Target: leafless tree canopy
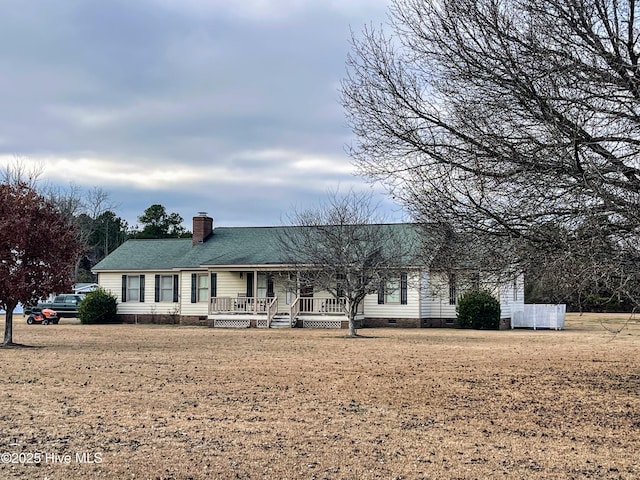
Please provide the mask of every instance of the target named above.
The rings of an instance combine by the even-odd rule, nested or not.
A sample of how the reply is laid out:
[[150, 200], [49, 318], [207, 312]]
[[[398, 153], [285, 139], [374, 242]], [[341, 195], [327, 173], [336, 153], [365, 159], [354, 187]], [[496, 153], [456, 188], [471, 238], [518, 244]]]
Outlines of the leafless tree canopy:
[[420, 219], [505, 239], [522, 260], [543, 252], [535, 259], [596, 276], [637, 299], [637, 293], [629, 289], [639, 265], [638, 234], [640, 226], [640, 116], [639, 25], [633, 0], [393, 0], [390, 12], [391, 34], [371, 27], [354, 37], [348, 77], [343, 81], [342, 98], [350, 125], [358, 138], [350, 151], [362, 173], [376, 181], [380, 181]]
[[355, 319], [358, 307], [366, 295], [377, 292], [380, 287], [391, 281], [398, 282], [402, 274], [417, 264], [417, 230], [413, 225], [385, 223], [372, 199], [370, 194], [351, 191], [345, 195], [334, 192], [330, 194], [326, 203], [314, 209], [295, 211], [287, 221], [293, 228], [284, 229], [280, 239], [280, 246], [287, 255], [290, 263], [297, 266], [297, 281], [301, 287], [308, 286], [328, 292], [336, 299], [346, 299], [343, 307], [349, 318], [349, 332], [352, 337], [356, 334]]

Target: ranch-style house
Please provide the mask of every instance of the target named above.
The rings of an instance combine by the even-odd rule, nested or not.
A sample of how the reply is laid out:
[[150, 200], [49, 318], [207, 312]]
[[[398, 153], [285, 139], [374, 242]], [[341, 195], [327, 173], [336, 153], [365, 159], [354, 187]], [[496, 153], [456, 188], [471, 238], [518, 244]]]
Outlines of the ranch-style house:
[[[284, 229], [297, 227], [214, 227], [212, 218], [204, 212], [193, 218], [193, 239], [136, 239], [127, 241], [95, 266], [93, 270], [101, 287], [117, 297], [119, 319], [132, 323], [169, 323], [231, 328], [278, 327], [346, 328], [348, 324], [342, 299], [333, 297], [330, 293], [309, 286], [295, 285], [296, 269], [286, 261], [277, 239]], [[457, 301], [465, 287], [455, 282], [460, 276], [435, 271], [420, 265], [407, 265], [406, 272], [400, 275], [396, 283], [367, 296], [361, 304], [357, 319], [361, 327], [442, 327], [455, 325]], [[501, 302], [501, 328], [508, 328], [512, 313], [523, 310], [524, 296], [524, 280], [522, 274], [508, 276], [509, 280], [493, 281], [485, 275], [481, 286], [491, 289]], [[391, 228], [407, 228], [408, 224], [397, 224]]]

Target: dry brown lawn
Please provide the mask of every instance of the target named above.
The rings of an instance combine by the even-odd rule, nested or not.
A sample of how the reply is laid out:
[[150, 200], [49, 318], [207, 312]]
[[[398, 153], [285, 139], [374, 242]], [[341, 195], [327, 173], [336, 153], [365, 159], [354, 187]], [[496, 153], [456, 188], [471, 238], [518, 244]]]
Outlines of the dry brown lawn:
[[640, 322], [623, 316], [569, 315], [566, 331], [468, 331], [448, 329], [362, 329], [365, 338], [347, 339], [343, 330], [217, 330], [198, 327], [142, 326], [83, 326], [64, 318], [59, 326], [27, 326], [21, 316], [16, 316], [14, 340], [36, 348], [0, 349], [0, 479], [203, 479], [207, 478], [340, 479], [527, 479], [640, 478]]

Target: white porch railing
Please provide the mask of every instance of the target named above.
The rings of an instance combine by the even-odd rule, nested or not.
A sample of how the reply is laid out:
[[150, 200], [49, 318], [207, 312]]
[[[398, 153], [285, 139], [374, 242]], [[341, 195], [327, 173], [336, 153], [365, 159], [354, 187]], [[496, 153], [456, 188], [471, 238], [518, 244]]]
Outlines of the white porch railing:
[[[337, 299], [333, 298], [298, 297], [291, 306], [291, 317], [294, 318], [301, 314], [322, 314], [345, 315], [348, 308], [347, 299], [342, 297]], [[360, 302], [357, 313], [361, 314], [364, 313], [363, 302]]]
[[[265, 316], [256, 320], [256, 327], [269, 328], [278, 311], [278, 298], [254, 297], [214, 297], [210, 298], [209, 315], [222, 314], [264, 315]], [[321, 316], [325, 315], [337, 317], [346, 316], [346, 311], [348, 306], [346, 298], [329, 298], [297, 297], [290, 307], [290, 320], [291, 326], [295, 326], [300, 315], [316, 315]], [[363, 303], [361, 301], [358, 310], [359, 315], [363, 313]]]
[[267, 328], [270, 328], [272, 319], [273, 319], [277, 312], [278, 308], [278, 300], [276, 295], [271, 301], [268, 305], [267, 310]]
[[345, 314], [346, 299], [342, 298], [337, 299], [333, 298], [324, 298], [302, 297], [297, 298], [299, 302], [299, 313], [302, 314], [308, 313], [309, 314]]
[[245, 313], [249, 314], [256, 313], [268, 313], [269, 307], [276, 299], [276, 310], [277, 308], [277, 299], [273, 298], [243, 297], [212, 297], [210, 301], [209, 314], [220, 313]]

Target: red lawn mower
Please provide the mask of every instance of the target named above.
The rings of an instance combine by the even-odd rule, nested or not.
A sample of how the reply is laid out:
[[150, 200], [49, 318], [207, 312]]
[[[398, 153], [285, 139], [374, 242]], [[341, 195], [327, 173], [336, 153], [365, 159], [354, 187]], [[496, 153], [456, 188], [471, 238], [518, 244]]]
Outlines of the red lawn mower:
[[44, 325], [51, 324], [59, 324], [59, 318], [56, 311], [48, 308], [44, 308], [40, 310], [34, 309], [27, 318], [27, 324], [31, 325], [34, 324], [40, 324]]

